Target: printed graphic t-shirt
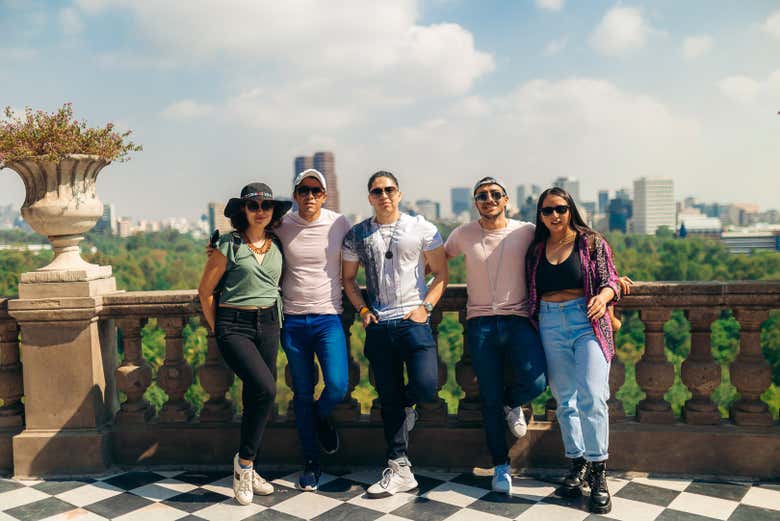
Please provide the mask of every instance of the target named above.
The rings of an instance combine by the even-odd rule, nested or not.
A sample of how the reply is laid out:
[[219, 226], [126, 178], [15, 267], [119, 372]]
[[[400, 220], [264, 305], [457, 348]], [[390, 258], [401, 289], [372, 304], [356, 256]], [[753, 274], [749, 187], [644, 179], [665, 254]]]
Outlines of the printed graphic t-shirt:
[[[443, 245], [442, 238], [435, 226], [421, 216], [412, 216], [402, 213], [397, 222], [380, 226], [373, 217], [355, 225], [346, 235], [342, 254], [345, 261], [358, 262], [363, 264], [366, 275], [366, 284], [369, 300], [368, 305], [377, 315], [380, 321], [402, 318], [407, 313], [418, 307], [422, 302], [427, 292], [427, 288], [424, 277], [424, 252], [433, 250]], [[385, 256], [388, 250], [392, 255], [390, 259]]]

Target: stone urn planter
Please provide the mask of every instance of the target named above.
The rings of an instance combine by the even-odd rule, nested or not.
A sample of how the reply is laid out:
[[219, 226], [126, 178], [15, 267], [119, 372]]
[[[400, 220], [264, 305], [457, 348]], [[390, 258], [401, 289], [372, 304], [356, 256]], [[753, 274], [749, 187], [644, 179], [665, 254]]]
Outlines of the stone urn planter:
[[78, 244], [83, 238], [83, 234], [93, 228], [103, 212], [103, 204], [97, 197], [95, 189], [97, 175], [109, 162], [97, 156], [72, 154], [59, 161], [52, 161], [40, 159], [29, 159], [7, 162], [4, 166], [18, 173], [24, 182], [27, 197], [21, 209], [21, 215], [34, 231], [49, 238], [55, 253], [54, 261], [37, 271], [57, 271], [94, 268], [98, 266], [86, 262], [81, 257]]
[[96, 155], [71, 154], [58, 161], [34, 158], [6, 162], [0, 166], [11, 169], [20, 175], [25, 185], [26, 198], [21, 210], [22, 217], [37, 233], [47, 236], [52, 246], [55, 256], [51, 263], [35, 271], [23, 274], [20, 282], [71, 282], [95, 280], [111, 276], [111, 266], [100, 266], [86, 262], [80, 255], [79, 243], [84, 239], [83, 234], [93, 228], [103, 213], [103, 204], [97, 197], [95, 188], [97, 175], [110, 162]]

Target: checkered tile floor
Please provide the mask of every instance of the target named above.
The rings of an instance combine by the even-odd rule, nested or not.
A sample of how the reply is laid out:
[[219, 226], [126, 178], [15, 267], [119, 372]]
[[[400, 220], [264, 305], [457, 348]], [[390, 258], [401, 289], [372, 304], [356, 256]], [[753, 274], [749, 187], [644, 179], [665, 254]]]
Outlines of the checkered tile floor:
[[304, 493], [294, 489], [297, 472], [267, 472], [263, 474], [277, 486], [274, 495], [256, 498], [250, 506], [239, 506], [233, 499], [229, 472], [133, 471], [95, 479], [32, 481], [0, 480], [0, 521], [81, 520], [87, 521], [108, 519], [153, 521], [174, 520], [297, 520], [404, 521], [499, 521], [508, 519], [553, 521], [611, 519], [630, 521], [780, 520], [780, 482], [768, 483], [723, 482], [683, 479], [658, 479], [650, 477], [610, 477], [610, 489], [613, 495], [613, 511], [605, 517], [588, 514], [584, 499], [565, 500], [555, 496], [555, 480], [529, 477], [515, 477], [511, 497], [490, 492], [490, 477], [415, 469], [420, 491], [414, 494], [401, 494], [387, 499], [373, 500], [365, 498], [365, 487], [379, 478], [380, 468], [340, 475], [323, 475], [320, 493]]

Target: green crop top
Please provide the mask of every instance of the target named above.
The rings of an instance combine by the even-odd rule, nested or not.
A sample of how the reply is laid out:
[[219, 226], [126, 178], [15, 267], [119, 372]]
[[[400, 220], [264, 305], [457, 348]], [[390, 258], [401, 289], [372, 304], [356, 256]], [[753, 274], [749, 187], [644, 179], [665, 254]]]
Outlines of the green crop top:
[[235, 249], [233, 245], [235, 234], [231, 233], [220, 237], [217, 248], [228, 260], [226, 270], [221, 281], [221, 291], [218, 303], [239, 306], [266, 307], [280, 304], [279, 282], [282, 274], [283, 256], [275, 241], [263, 257], [262, 264], [258, 264], [256, 257], [240, 237], [237, 241], [241, 244]]

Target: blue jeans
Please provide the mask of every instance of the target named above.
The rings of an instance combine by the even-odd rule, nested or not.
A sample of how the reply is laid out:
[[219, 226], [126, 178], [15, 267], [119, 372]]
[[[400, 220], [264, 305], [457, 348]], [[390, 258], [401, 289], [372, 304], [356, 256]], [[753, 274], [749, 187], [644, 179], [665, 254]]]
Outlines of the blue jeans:
[[[526, 317], [493, 315], [473, 318], [467, 321], [467, 340], [474, 370], [478, 380], [488, 447], [495, 465], [505, 464], [508, 460], [508, 452], [504, 406], [516, 407], [529, 402], [546, 388], [545, 358], [538, 334]], [[510, 365], [513, 373], [511, 383], [506, 387], [504, 383], [504, 371], [507, 361]]]
[[[348, 364], [346, 340], [339, 314], [326, 314], [291, 315], [285, 314], [282, 332], [282, 345], [287, 357], [292, 379], [293, 401], [297, 427], [305, 460], [319, 461], [319, 451], [316, 441], [316, 427], [315, 414], [322, 418], [330, 416], [334, 406], [343, 400], [348, 390]], [[314, 401], [314, 390], [315, 372], [314, 357], [315, 353], [321, 368], [325, 386], [316, 405]]]
[[609, 397], [609, 373], [610, 365], [605, 358], [586, 314], [587, 300], [583, 297], [561, 303], [541, 302], [539, 315], [541, 337], [547, 362], [549, 384], [557, 403], [557, 416], [562, 435], [566, 458], [576, 458], [582, 456], [589, 461], [599, 462], [608, 459], [609, 423], [607, 401]]
[[[406, 456], [408, 448], [408, 432], [405, 426], [405, 407], [422, 402], [431, 402], [435, 400], [438, 386], [438, 366], [437, 347], [429, 323], [419, 323], [406, 319], [392, 319], [369, 325], [366, 330], [364, 351], [374, 375], [375, 382], [380, 402], [388, 459], [397, 459]], [[408, 376], [408, 385], [404, 385], [404, 365]]]

